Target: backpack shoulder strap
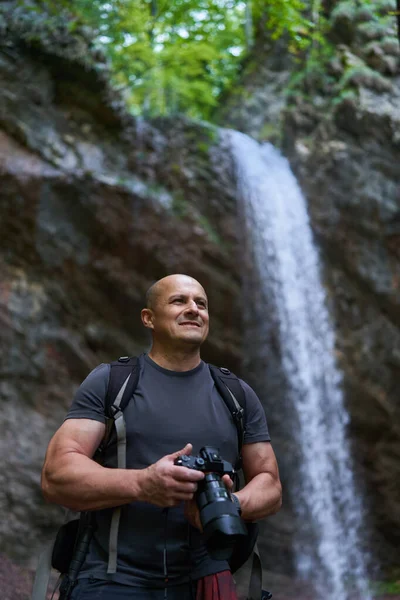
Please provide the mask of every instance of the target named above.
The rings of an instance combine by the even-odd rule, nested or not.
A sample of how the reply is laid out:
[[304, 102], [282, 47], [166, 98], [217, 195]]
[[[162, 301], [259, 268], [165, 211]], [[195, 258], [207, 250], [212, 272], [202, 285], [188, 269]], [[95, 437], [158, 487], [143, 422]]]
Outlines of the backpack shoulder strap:
[[[116, 361], [110, 363], [110, 377], [105, 402], [105, 413], [108, 418], [108, 422], [115, 425], [117, 436], [117, 468], [126, 468], [126, 428], [124, 416], [124, 411], [133, 395], [138, 383], [140, 372], [140, 363], [138, 357], [127, 357], [123, 356]], [[107, 573], [115, 573], [117, 569], [117, 553], [118, 535], [121, 512], [121, 507], [116, 507], [113, 512], [110, 526], [109, 541], [109, 555]]]
[[238, 377], [232, 373], [227, 369], [223, 367], [220, 368], [213, 365], [209, 364], [209, 368], [217, 389], [224, 401], [231, 414], [237, 430], [239, 457], [239, 464], [236, 468], [241, 468], [241, 453], [244, 439], [245, 429], [244, 420], [246, 409], [246, 396]]
[[[118, 432], [118, 426], [124, 423], [124, 419], [120, 418], [117, 425], [117, 413], [121, 417], [137, 386], [140, 373], [140, 366], [138, 357], [130, 357], [124, 356], [110, 363], [110, 376], [105, 401], [106, 430], [102, 441], [93, 458], [101, 464], [103, 459], [103, 452], [109, 441], [114, 424]], [[125, 450], [124, 431], [121, 431], [120, 437], [119, 448], [118, 467], [125, 468], [120, 466], [120, 461], [125, 462], [122, 454]]]
[[138, 357], [132, 357], [124, 356], [110, 363], [110, 377], [105, 402], [105, 412], [107, 417], [114, 418], [117, 410], [124, 411], [137, 386], [140, 373], [140, 366]]

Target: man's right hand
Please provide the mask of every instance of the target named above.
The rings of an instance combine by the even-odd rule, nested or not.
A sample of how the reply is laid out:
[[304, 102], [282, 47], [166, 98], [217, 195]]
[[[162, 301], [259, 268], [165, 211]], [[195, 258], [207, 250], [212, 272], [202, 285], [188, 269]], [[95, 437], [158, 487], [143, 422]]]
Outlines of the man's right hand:
[[140, 500], [162, 507], [171, 507], [179, 505], [181, 502], [193, 499], [194, 495], [197, 490], [197, 482], [204, 478], [204, 473], [184, 467], [175, 465], [174, 462], [178, 457], [185, 454], [190, 455], [192, 451], [192, 444], [187, 444], [184, 448], [172, 454], [165, 456], [155, 463], [142, 471], [142, 476]]

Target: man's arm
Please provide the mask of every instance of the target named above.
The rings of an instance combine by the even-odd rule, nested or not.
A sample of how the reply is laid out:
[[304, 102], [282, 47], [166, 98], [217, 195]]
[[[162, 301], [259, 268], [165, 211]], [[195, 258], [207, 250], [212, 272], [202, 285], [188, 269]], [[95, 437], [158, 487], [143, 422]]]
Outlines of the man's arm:
[[243, 445], [242, 450], [243, 468], [246, 484], [243, 489], [235, 493], [240, 502], [242, 510], [242, 519], [252, 521], [261, 519], [276, 512], [280, 509], [282, 501], [282, 491], [276, 458], [270, 442], [257, 442]]
[[117, 506], [140, 500], [164, 507], [177, 505], [183, 500], [191, 500], [197, 487], [196, 482], [204, 477], [202, 473], [174, 465], [175, 457], [184, 454], [190, 454], [192, 447], [189, 443], [185, 448], [162, 458], [156, 463], [145, 469], [112, 469], [103, 467], [91, 459], [104, 435], [105, 427], [102, 423], [89, 419], [67, 419], [51, 440], [48, 448], [42, 473], [42, 488], [44, 496], [48, 501], [62, 505], [77, 511], [95, 510]]

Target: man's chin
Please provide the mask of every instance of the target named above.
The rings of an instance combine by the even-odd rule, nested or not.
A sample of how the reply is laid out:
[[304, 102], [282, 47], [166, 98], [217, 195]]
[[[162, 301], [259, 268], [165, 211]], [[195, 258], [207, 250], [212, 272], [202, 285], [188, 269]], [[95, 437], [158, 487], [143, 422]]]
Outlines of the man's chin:
[[204, 339], [202, 334], [200, 332], [192, 331], [193, 332], [188, 332], [187, 331], [185, 335], [180, 335], [179, 338], [183, 343], [195, 345], [199, 346], [203, 343]]

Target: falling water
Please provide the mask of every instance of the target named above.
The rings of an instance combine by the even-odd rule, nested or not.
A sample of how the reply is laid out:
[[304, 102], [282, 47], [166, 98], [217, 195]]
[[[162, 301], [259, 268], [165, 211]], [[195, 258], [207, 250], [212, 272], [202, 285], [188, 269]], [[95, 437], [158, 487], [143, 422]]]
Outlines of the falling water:
[[329, 600], [334, 598], [367, 600], [371, 598], [367, 588], [364, 558], [360, 550], [359, 532], [361, 525], [362, 503], [355, 490], [348, 442], [346, 436], [347, 415], [344, 407], [341, 389], [341, 376], [335, 364], [334, 351], [334, 335], [325, 304], [326, 300], [321, 281], [318, 254], [313, 242], [305, 200], [287, 162], [270, 144], [260, 145], [248, 137], [230, 130], [227, 134], [234, 158], [246, 229], [251, 237], [255, 265], [264, 298], [272, 295], [277, 316], [282, 366], [287, 381], [290, 409], [295, 415], [291, 434], [300, 452], [300, 485], [294, 491], [299, 509], [295, 551], [297, 567], [300, 576], [313, 583], [317, 600]]

